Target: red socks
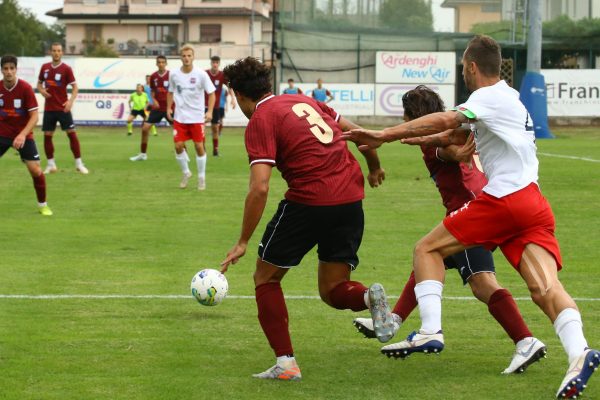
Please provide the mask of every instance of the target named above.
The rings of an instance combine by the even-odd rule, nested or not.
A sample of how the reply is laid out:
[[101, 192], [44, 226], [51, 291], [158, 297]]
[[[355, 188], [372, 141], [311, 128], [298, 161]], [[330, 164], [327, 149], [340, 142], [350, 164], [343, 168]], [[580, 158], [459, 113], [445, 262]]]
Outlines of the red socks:
[[350, 309], [353, 311], [361, 311], [367, 309], [364, 299], [365, 293], [368, 289], [362, 283], [354, 281], [347, 281], [339, 284], [329, 292], [329, 296], [332, 306], [337, 309]]
[[80, 145], [76, 132], [69, 132], [67, 133], [70, 143], [70, 147], [75, 159], [77, 159], [81, 157]]
[[414, 270], [406, 283], [401, 295], [398, 300], [392, 312], [400, 316], [403, 322], [405, 321], [413, 310], [417, 307], [418, 304], [414, 290], [416, 285]]
[[288, 328], [288, 314], [283, 293], [279, 282], [269, 282], [255, 287], [255, 293], [258, 311], [258, 318], [261, 326], [271, 346], [275, 353], [276, 357], [293, 354], [293, 350], [290, 336]]
[[46, 175], [42, 174], [40, 176], [31, 178], [33, 179], [34, 187], [36, 192], [38, 203], [42, 203], [46, 202], [46, 185], [45, 176]]
[[515, 344], [522, 339], [533, 336], [523, 319], [517, 306], [510, 292], [506, 289], [499, 289], [491, 295], [488, 304], [488, 309], [490, 313], [504, 329]]
[[145, 153], [144, 154], [148, 151], [147, 150], [148, 143], [146, 143], [142, 142], [141, 145], [141, 153]]
[[45, 154], [47, 159], [53, 159], [54, 157], [54, 149], [53, 140], [52, 136], [50, 136], [44, 135], [44, 146]]
[[218, 151], [219, 141], [218, 137], [215, 137], [212, 139], [213, 143], [213, 151], [216, 152]]

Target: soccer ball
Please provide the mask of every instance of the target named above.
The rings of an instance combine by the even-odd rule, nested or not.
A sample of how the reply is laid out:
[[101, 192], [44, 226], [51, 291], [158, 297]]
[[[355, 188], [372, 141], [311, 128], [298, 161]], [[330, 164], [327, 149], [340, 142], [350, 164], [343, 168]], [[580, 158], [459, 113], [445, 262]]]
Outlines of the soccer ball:
[[226, 277], [218, 271], [213, 269], [204, 269], [195, 274], [191, 282], [191, 292], [193, 297], [201, 304], [207, 306], [215, 306], [222, 302], [226, 296], [228, 291], [228, 283]]

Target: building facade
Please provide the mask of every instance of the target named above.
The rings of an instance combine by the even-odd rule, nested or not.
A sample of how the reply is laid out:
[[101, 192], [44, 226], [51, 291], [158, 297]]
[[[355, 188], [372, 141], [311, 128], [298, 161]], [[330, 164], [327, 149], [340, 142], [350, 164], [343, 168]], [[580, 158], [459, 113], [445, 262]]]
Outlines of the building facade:
[[198, 57], [207, 58], [216, 54], [223, 58], [234, 59], [251, 55], [270, 60], [272, 33], [271, 10], [273, 5], [269, 1], [253, 0], [64, 0], [63, 8], [51, 11], [46, 14], [57, 18], [66, 28], [66, 40], [65, 53], [73, 55], [83, 54], [87, 46], [103, 42], [122, 55], [135, 56], [175, 55], [182, 43], [189, 43], [194, 46]]

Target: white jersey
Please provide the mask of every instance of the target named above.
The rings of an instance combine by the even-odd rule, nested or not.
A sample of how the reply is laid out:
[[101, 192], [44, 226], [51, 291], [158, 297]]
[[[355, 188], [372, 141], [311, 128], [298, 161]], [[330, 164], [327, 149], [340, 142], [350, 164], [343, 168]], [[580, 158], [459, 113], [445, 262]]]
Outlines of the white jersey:
[[[531, 117], [519, 98], [519, 93], [510, 87], [502, 80], [494, 85], [480, 88], [473, 92], [465, 104], [458, 106], [458, 111], [463, 112], [467, 117], [476, 119], [474, 126], [476, 147], [482, 164], [483, 170], [488, 179], [488, 184], [484, 187], [483, 191], [497, 198], [503, 197], [524, 188], [533, 182], [537, 183], [538, 177], [538, 160], [536, 154], [535, 136]], [[467, 110], [475, 114], [470, 116]]]
[[209, 94], [214, 92], [215, 88], [206, 72], [198, 68], [194, 67], [191, 72], [185, 73], [180, 69], [170, 71], [169, 82], [169, 92], [173, 93], [175, 106], [174, 115], [174, 120], [180, 123], [203, 123], [205, 116], [205, 92]]

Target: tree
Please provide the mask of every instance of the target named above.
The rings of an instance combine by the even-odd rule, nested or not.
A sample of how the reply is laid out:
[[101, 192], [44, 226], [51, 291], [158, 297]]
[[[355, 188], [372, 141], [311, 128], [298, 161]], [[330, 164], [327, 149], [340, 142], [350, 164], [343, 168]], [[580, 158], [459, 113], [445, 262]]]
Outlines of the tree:
[[3, 0], [0, 4], [0, 19], [2, 22], [0, 25], [0, 48], [3, 54], [14, 54], [20, 56], [37, 56], [44, 55], [52, 42], [62, 42], [64, 39], [64, 28], [57, 24], [48, 27], [37, 19], [31, 12], [21, 9], [15, 0]]
[[424, 0], [384, 0], [380, 10], [380, 20], [385, 26], [410, 33], [429, 32], [433, 32], [433, 18], [429, 4]]
[[116, 58], [120, 55], [111, 47], [105, 43], [103, 39], [94, 41], [90, 42], [84, 41], [86, 45], [85, 52], [84, 50], [84, 55], [88, 57], [111, 58]]

